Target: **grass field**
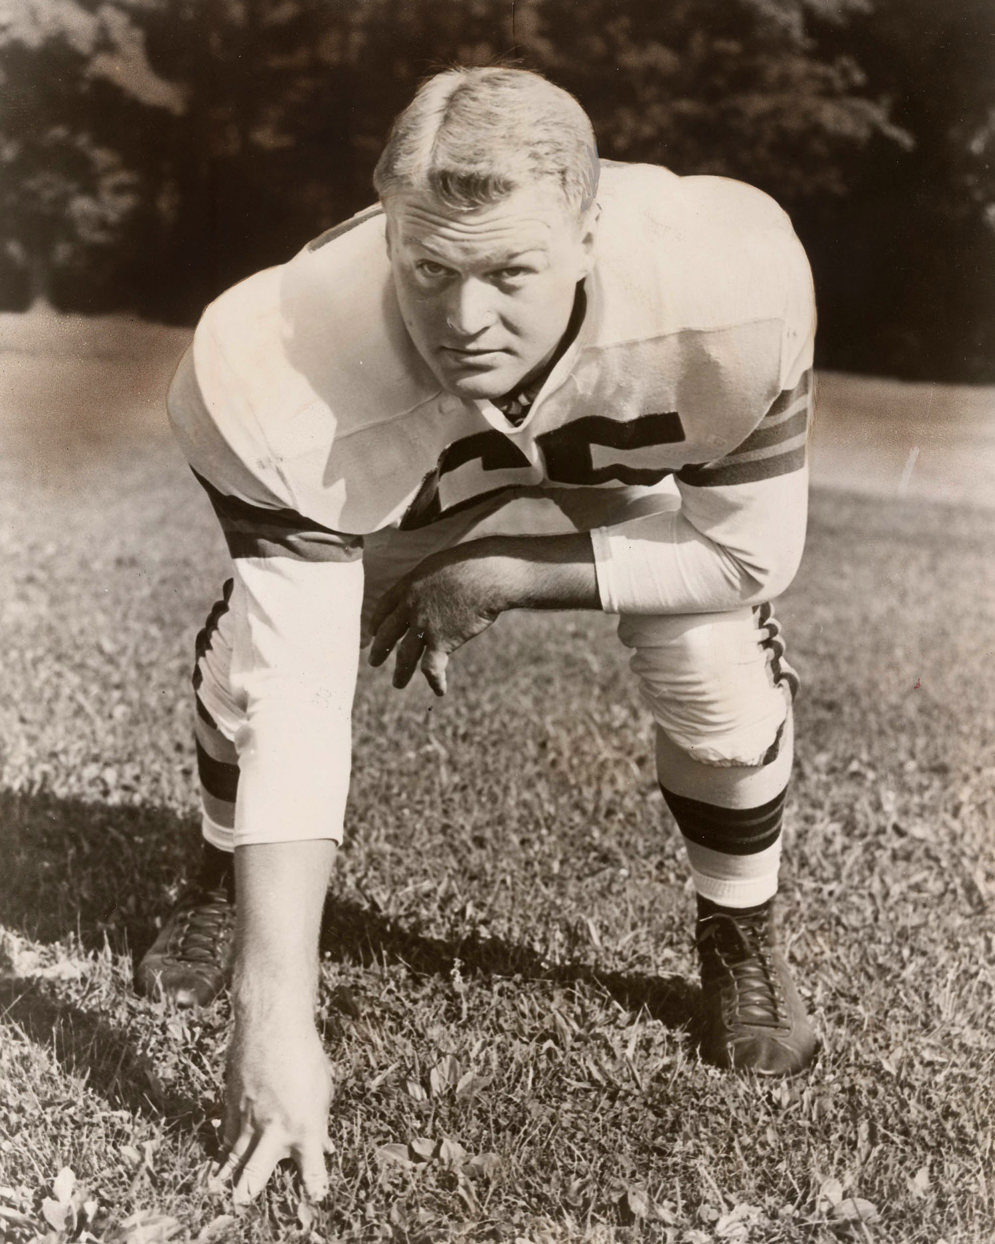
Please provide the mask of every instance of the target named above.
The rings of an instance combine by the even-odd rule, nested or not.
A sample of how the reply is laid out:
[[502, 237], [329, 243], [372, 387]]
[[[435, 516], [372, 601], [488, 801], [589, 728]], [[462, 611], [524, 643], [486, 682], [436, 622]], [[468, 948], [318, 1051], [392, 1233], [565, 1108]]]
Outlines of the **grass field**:
[[[301, 1205], [289, 1172], [239, 1217], [204, 1181], [215, 1148], [227, 1005], [184, 1017], [131, 995], [131, 950], [147, 946], [197, 834], [187, 683], [192, 639], [224, 575], [224, 554], [206, 505], [151, 413], [131, 410], [132, 385], [168, 368], [134, 361], [134, 340], [110, 350], [79, 347], [75, 370], [48, 348], [0, 354], [6, 460], [0, 468], [0, 1019], [0, 1237], [11, 1240], [196, 1241], [666, 1241], [676, 1244], [874, 1241], [912, 1244], [985, 1244], [995, 1238], [995, 762], [994, 511], [816, 491], [806, 562], [780, 609], [804, 682], [781, 914], [790, 957], [826, 1044], [818, 1069], [800, 1083], [770, 1085], [728, 1078], [699, 1062], [689, 1030], [695, 999], [688, 885], [677, 836], [654, 785], [649, 728], [608, 617], [579, 615], [510, 615], [456, 658], [450, 695], [440, 703], [421, 686], [396, 694], [382, 670], [362, 672], [348, 836], [326, 907], [321, 1024], [340, 1079], [333, 1115], [332, 1195], [323, 1207]], [[166, 332], [155, 346], [164, 360], [176, 342]]]

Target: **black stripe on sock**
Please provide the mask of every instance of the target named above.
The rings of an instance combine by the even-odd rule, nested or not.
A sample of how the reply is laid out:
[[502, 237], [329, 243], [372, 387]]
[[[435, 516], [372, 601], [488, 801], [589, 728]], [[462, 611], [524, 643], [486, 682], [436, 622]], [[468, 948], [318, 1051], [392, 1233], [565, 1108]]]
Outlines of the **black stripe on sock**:
[[217, 760], [210, 756], [200, 742], [196, 740], [196, 750], [199, 778], [204, 790], [216, 799], [234, 804], [236, 799], [239, 773], [238, 766]]
[[[766, 630], [767, 634], [761, 641], [762, 648], [770, 654], [770, 663], [771, 673], [776, 685], [786, 685], [793, 700], [797, 697], [800, 683], [796, 672], [785, 658], [786, 648], [785, 642], [781, 634], [781, 628], [773, 612], [773, 608], [770, 602], [764, 602], [760, 605], [754, 607], [754, 615], [758, 629]], [[779, 731], [777, 739], [765, 756], [763, 763], [767, 764], [778, 755], [781, 735]]]
[[218, 731], [218, 726], [212, 716], [203, 703], [199, 695], [195, 695], [195, 709], [198, 717], [212, 730]]
[[195, 644], [195, 664], [192, 679], [195, 691], [199, 689], [203, 679], [199, 666], [201, 660], [207, 653], [222, 618], [228, 611], [233, 588], [233, 580], [229, 579], [224, 584], [221, 599], [214, 604], [203, 627], [196, 637]]
[[665, 800], [683, 836], [697, 845], [728, 855], [746, 855], [759, 853], [776, 843], [780, 832], [787, 787], [767, 803], [751, 809], [727, 809], [678, 795], [661, 787]]

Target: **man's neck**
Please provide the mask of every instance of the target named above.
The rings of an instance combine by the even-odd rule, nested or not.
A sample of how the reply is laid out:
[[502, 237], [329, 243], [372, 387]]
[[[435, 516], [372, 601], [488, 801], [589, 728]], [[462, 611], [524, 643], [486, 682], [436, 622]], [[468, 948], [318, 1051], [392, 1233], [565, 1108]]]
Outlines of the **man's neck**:
[[538, 393], [556, 365], [576, 338], [586, 312], [586, 295], [583, 282], [577, 284], [573, 306], [566, 330], [552, 353], [529, 373], [508, 393], [492, 402], [516, 426], [526, 418]]

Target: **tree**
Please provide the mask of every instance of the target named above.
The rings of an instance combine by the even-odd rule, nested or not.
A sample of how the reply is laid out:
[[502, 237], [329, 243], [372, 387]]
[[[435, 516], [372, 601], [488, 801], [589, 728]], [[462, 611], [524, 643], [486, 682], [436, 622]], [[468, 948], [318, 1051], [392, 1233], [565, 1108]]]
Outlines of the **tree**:
[[183, 107], [179, 90], [158, 78], [146, 61], [141, 33], [124, 9], [105, 2], [95, 9], [77, 0], [6, 0], [0, 8], [0, 85], [6, 105], [0, 120], [0, 247], [26, 271], [29, 300], [33, 305], [51, 304], [54, 278], [60, 266], [79, 260], [81, 250], [110, 247], [119, 241], [130, 217], [139, 212], [144, 201], [141, 175], [107, 139], [96, 119], [102, 116], [108, 119], [131, 108], [176, 111]]
[[995, 81], [995, 7], [987, 0], [958, 0], [952, 5], [935, 5], [926, 0], [875, 0], [873, 11], [857, 18], [849, 29], [825, 33], [828, 41], [858, 43], [869, 80], [892, 100], [893, 120], [913, 137], [912, 145], [897, 148], [875, 143], [849, 169], [849, 191], [844, 214], [821, 203], [807, 206], [803, 222], [821, 279], [823, 344], [838, 366], [921, 378], [995, 381]]
[[865, 7], [862, 0], [677, 0], [662, 6], [654, 0], [634, 0], [622, 7], [608, 0], [531, 0], [530, 25], [533, 54], [555, 79], [576, 93], [593, 117], [604, 153], [622, 159], [663, 163], [680, 173], [711, 173], [741, 178], [769, 190], [788, 206], [810, 198], [846, 194], [848, 162], [875, 137], [893, 145], [908, 144], [910, 138], [889, 119], [888, 101], [868, 89], [866, 76], [852, 54], [824, 51], [814, 33], [819, 23], [842, 27]]
[[174, 211], [164, 240], [175, 297], [168, 313], [187, 317], [220, 289], [256, 268], [284, 260], [309, 237], [371, 202], [371, 173], [392, 117], [410, 96], [417, 79], [449, 59], [486, 60], [495, 56], [495, 0], [470, 0], [456, 7], [433, 0], [242, 0], [154, 0], [144, 21], [150, 57], [160, 75], [183, 84], [187, 103], [184, 117], [168, 128], [163, 148]]

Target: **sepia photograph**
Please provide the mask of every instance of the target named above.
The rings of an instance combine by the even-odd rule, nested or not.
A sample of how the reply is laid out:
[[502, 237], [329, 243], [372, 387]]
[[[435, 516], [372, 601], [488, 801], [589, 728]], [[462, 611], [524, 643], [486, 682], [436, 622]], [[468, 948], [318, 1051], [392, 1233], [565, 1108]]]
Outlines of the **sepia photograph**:
[[995, 1230], [995, 7], [991, 0], [83, 0], [0, 0], [0, 1241], [29, 1244], [992, 1244]]

